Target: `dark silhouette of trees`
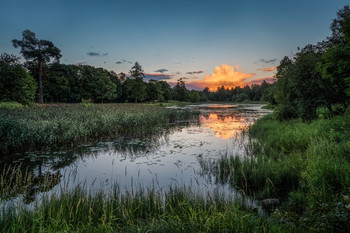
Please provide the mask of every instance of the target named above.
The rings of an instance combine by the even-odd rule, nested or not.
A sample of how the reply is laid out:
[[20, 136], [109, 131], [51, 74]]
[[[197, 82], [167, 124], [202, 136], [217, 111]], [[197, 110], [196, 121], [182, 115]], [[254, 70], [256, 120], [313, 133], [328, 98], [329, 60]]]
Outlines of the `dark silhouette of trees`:
[[34, 101], [36, 90], [36, 86], [34, 78], [30, 76], [26, 70], [19, 64], [19, 58], [15, 56], [4, 53], [0, 55], [0, 101], [16, 101], [23, 104], [28, 104]]
[[331, 27], [332, 35], [328, 40], [321, 42], [316, 45], [307, 45], [292, 57], [286, 57], [282, 59], [278, 67], [276, 76], [277, 80], [275, 86], [265, 93], [264, 97], [272, 104], [277, 106], [276, 112], [279, 119], [300, 118], [304, 120], [308, 120], [317, 117], [317, 109], [322, 108], [327, 108], [333, 114], [341, 114], [350, 103], [350, 7], [346, 6], [337, 12], [337, 18], [333, 20]]
[[188, 96], [187, 92], [188, 92], [186, 88], [185, 83], [182, 79], [183, 78], [181, 78], [177, 80], [177, 84], [175, 85], [173, 89], [175, 93], [176, 99], [180, 101], [186, 101], [188, 100]]
[[134, 100], [136, 104], [138, 101], [143, 101], [146, 97], [146, 86], [144, 82], [143, 81], [144, 76], [144, 72], [142, 68], [137, 61], [131, 69], [130, 72], [131, 76], [135, 79], [129, 79], [127, 83], [128, 84], [127, 87], [130, 99], [134, 99]]
[[41, 40], [37, 39], [35, 34], [29, 30], [25, 30], [22, 34], [23, 37], [22, 40], [15, 40], [17, 39], [12, 40], [13, 45], [15, 48], [22, 47], [20, 52], [27, 61], [28, 62], [34, 64], [38, 69], [38, 79], [39, 85], [38, 83], [39, 95], [39, 103], [44, 103], [43, 92], [42, 78], [43, 72], [43, 65], [48, 62], [53, 58], [58, 62], [61, 57], [60, 50], [56, 47], [54, 45], [51, 41], [45, 40]]

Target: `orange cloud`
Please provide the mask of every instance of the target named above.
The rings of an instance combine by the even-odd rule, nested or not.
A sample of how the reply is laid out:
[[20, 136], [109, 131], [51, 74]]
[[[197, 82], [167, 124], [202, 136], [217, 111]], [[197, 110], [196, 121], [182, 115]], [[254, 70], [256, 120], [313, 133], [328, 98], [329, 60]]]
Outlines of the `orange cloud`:
[[256, 70], [266, 71], [264, 72], [269, 72], [273, 71], [278, 67], [269, 67], [271, 68], [265, 68], [258, 69]]
[[255, 73], [245, 73], [241, 71], [239, 66], [238, 65], [234, 67], [226, 64], [222, 64], [221, 66], [216, 66], [213, 74], [211, 75], [206, 75], [203, 80], [193, 81], [189, 83], [192, 87], [195, 87], [203, 89], [203, 88], [208, 87], [210, 91], [214, 91], [217, 90], [217, 87], [225, 86], [225, 88], [233, 88], [237, 86], [242, 86], [246, 85], [246, 84], [245, 80], [249, 79], [255, 76]]

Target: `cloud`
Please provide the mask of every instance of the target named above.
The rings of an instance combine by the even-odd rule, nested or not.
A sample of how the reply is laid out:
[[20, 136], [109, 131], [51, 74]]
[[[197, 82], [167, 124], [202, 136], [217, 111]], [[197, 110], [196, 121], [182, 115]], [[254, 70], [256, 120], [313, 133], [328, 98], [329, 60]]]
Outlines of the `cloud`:
[[145, 79], [145, 81], [154, 80], [160, 81], [161, 80], [168, 80], [172, 78], [173, 76], [174, 75], [164, 74], [154, 73], [156, 74], [149, 73], [145, 73], [144, 81]]
[[247, 84], [246, 80], [254, 77], [256, 73], [245, 73], [241, 71], [239, 66], [232, 66], [225, 64], [220, 65], [222, 66], [216, 66], [212, 75], [206, 75], [203, 80], [194, 81], [186, 83], [186, 85], [190, 86], [194, 89], [201, 90], [207, 87], [212, 91], [217, 90], [217, 87], [225, 86], [227, 88], [233, 88], [237, 86], [243, 86]]
[[278, 67], [269, 67], [271, 68], [265, 68], [258, 69], [256, 70], [266, 71], [264, 72], [269, 72], [273, 71]]
[[266, 78], [255, 79], [248, 82], [250, 83], [246, 83], [250, 85], [256, 84], [260, 84], [264, 81], [268, 83], [273, 83], [277, 80], [276, 79], [275, 77], [264, 77]]
[[160, 69], [159, 69], [153, 72], [161, 73], [164, 73], [168, 71], [167, 69], [162, 68]]
[[275, 58], [268, 60], [264, 59], [260, 59], [259, 62], [267, 64], [275, 63], [277, 60], [277, 58]]
[[107, 53], [101, 54], [97, 52], [88, 52], [87, 55], [90, 56], [98, 56], [98, 57], [102, 56], [106, 56], [109, 54]]
[[190, 72], [185, 73], [191, 75], [196, 74], [200, 74], [205, 72], [203, 71], [194, 71]]
[[122, 59], [122, 60], [116, 62], [115, 64], [122, 64], [126, 63], [133, 64], [133, 62], [125, 60], [126, 59]]

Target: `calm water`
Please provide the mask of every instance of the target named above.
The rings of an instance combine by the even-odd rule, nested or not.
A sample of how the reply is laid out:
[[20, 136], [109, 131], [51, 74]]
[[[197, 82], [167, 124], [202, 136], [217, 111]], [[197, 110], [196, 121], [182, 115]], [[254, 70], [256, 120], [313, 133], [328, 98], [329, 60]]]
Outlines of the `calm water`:
[[[178, 122], [169, 129], [161, 130], [158, 135], [146, 139], [126, 138], [120, 138], [110, 142], [103, 142], [93, 145], [83, 145], [70, 151], [38, 154], [29, 153], [12, 162], [12, 164], [26, 164], [26, 168], [32, 170], [36, 176], [40, 177], [47, 173], [52, 174], [52, 182], [55, 186], [50, 192], [58, 192], [63, 188], [74, 188], [79, 185], [91, 191], [105, 189], [109, 189], [117, 183], [122, 190], [152, 189], [156, 191], [168, 189], [172, 185], [191, 187], [192, 191], [206, 193], [217, 192], [237, 196], [234, 189], [226, 185], [216, 184], [215, 180], [203, 172], [200, 165], [200, 160], [213, 160], [224, 154], [235, 155], [244, 155], [244, 148], [247, 139], [242, 132], [258, 118], [271, 111], [261, 109], [261, 105], [215, 105], [208, 105], [186, 106], [192, 108], [199, 108], [201, 112], [199, 119], [188, 121]], [[33, 199], [40, 194], [39, 188], [33, 190], [29, 199]]]

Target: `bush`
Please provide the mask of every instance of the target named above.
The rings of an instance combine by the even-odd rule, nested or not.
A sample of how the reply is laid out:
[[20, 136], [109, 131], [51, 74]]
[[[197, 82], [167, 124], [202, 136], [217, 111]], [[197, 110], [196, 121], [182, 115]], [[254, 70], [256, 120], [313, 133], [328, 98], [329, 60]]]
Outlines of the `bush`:
[[316, 114], [318, 118], [323, 119], [329, 119], [331, 116], [331, 112], [329, 108], [325, 107], [318, 107], [316, 110]]

